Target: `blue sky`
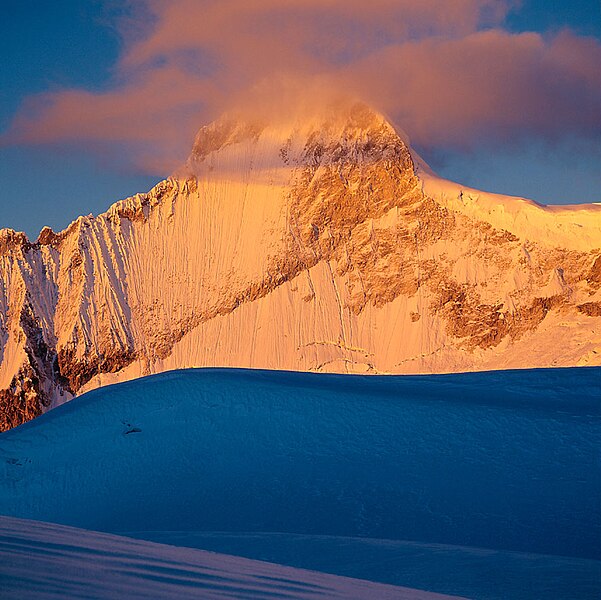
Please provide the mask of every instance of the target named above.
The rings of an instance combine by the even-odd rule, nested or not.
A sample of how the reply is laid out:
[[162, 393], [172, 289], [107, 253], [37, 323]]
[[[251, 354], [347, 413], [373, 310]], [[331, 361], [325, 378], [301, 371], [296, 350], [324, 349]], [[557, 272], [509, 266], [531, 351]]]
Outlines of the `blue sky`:
[[[0, 132], [4, 132], [0, 145], [0, 226], [26, 231], [33, 239], [44, 224], [60, 230], [80, 214], [100, 213], [116, 200], [147, 189], [170, 173], [167, 167], [142, 165], [129, 157], [130, 148], [123, 140], [77, 141], [62, 138], [37, 140], [30, 134], [19, 139], [6, 135], [32, 95], [59, 93], [63, 90], [76, 89], [99, 95], [122, 84], [115, 81], [129, 77], [118, 65], [124, 51], [123, 15], [127, 6], [115, 0], [109, 2], [74, 0], [61, 0], [50, 3], [8, 0], [3, 6], [2, 34], [0, 38], [3, 66], [0, 72]], [[526, 196], [545, 203], [571, 203], [601, 201], [601, 142], [596, 132], [570, 131], [541, 135], [540, 130], [515, 138], [480, 133], [471, 140], [447, 138], [438, 145], [431, 140], [415, 144], [429, 163], [443, 176], [481, 189]], [[551, 37], [567, 27], [578, 37], [589, 36], [601, 41], [601, 2], [592, 0], [568, 1], [524, 0], [519, 7], [508, 12], [495, 26], [511, 33], [535, 31]], [[140, 27], [126, 29], [132, 36], [152, 23], [136, 12], [135, 19], [141, 20]], [[174, 164], [186, 157], [182, 146], [172, 153]], [[191, 131], [204, 122], [201, 115], [188, 121]], [[31, 126], [43, 128], [48, 123], [42, 118]], [[143, 103], [137, 110], [145, 111]]]

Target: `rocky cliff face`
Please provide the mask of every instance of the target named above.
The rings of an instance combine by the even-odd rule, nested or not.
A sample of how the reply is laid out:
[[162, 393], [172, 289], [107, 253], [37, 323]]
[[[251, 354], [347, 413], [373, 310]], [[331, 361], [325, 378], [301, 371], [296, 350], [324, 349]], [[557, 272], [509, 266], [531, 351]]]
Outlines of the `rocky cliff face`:
[[426, 170], [391, 125], [364, 105], [355, 105], [332, 115], [276, 124], [225, 118], [201, 130], [185, 169], [148, 192], [117, 203], [99, 217], [81, 217], [60, 234], [45, 228], [35, 244], [13, 230], [0, 230], [0, 429], [16, 426], [92, 387], [174, 368], [213, 365], [342, 372], [405, 373], [568, 365], [601, 364], [601, 205], [548, 209], [525, 200], [485, 194], [440, 180]]

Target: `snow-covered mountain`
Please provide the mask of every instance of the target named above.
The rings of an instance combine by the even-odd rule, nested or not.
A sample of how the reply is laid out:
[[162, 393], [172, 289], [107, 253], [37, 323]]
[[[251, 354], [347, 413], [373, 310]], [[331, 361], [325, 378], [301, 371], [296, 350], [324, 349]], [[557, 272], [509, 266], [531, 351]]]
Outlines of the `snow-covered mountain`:
[[319, 371], [382, 373], [422, 373], [511, 368], [601, 364], [601, 205], [545, 208], [527, 200], [482, 193], [441, 180], [431, 173], [386, 119], [364, 105], [354, 104], [300, 117], [266, 120], [227, 116], [200, 130], [186, 167], [148, 192], [119, 202], [97, 217], [81, 217], [59, 234], [45, 227], [35, 243], [10, 228], [0, 232], [0, 428], [8, 429], [90, 388], [175, 368], [212, 365]]

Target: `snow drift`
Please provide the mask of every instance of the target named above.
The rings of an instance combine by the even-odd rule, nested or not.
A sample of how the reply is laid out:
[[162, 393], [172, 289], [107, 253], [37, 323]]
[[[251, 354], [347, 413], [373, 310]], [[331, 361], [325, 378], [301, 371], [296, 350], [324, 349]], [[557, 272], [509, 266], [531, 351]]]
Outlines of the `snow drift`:
[[366, 600], [372, 598], [382, 600], [452, 600], [448, 596], [351, 579], [198, 550], [168, 546], [57, 525], [0, 517], [0, 583], [3, 600], [34, 600], [68, 599], [102, 600], [114, 598], [150, 599], [257, 600], [276, 598], [292, 600], [338, 599], [343, 600]]
[[600, 369], [575, 369], [391, 378], [209, 369], [171, 372], [94, 391], [0, 437], [0, 514], [115, 532], [159, 530], [283, 532], [396, 539], [593, 558], [601, 558], [598, 542], [601, 531], [601, 476], [597, 465], [601, 430], [599, 415]]
[[[492, 600], [525, 599], [559, 594], [566, 599], [597, 598], [600, 592], [601, 479], [597, 451], [601, 442], [601, 369], [585, 368], [420, 376], [380, 377], [216, 369], [170, 372], [95, 390], [0, 436], [0, 514], [65, 524], [183, 546], [190, 546], [435, 592]], [[107, 543], [100, 533], [55, 531], [51, 525], [22, 525], [4, 521], [4, 527], [24, 529], [17, 537], [6, 534], [4, 544], [22, 546], [40, 568], [29, 574], [23, 555], [4, 562], [0, 570], [11, 585], [47, 585], [53, 558], [43, 548], [56, 549], [54, 535], [75, 538], [58, 556], [68, 567], [59, 584], [95, 578], [96, 566], [81, 573], [80, 556], [93, 548], [101, 566], [121, 560], [105, 553]], [[146, 571], [151, 579], [164, 560], [177, 560], [178, 575], [201, 585], [206, 556], [115, 541], [126, 555], [134, 550], [153, 558]], [[227, 558], [224, 578], [237, 584], [240, 563]], [[135, 584], [138, 574], [125, 557], [127, 586]]]

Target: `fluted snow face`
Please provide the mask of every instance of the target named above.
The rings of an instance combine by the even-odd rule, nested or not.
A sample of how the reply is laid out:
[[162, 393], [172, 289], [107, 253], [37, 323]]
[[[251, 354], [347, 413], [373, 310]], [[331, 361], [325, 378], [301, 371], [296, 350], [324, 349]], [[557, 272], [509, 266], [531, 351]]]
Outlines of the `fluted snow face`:
[[590, 205], [572, 209], [546, 209], [524, 200], [481, 193], [439, 180], [417, 167], [406, 144], [385, 119], [362, 105], [332, 115], [272, 124], [224, 119], [199, 131], [190, 159], [180, 174], [162, 182], [149, 192], [117, 203], [97, 218], [81, 217], [59, 235], [45, 229], [35, 245], [11, 230], [0, 230], [0, 404], [6, 429], [90, 388], [172, 368], [214, 365], [321, 371], [388, 373], [434, 372], [601, 363], [601, 206]]

